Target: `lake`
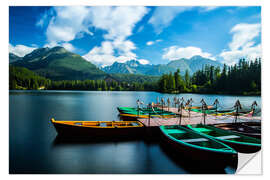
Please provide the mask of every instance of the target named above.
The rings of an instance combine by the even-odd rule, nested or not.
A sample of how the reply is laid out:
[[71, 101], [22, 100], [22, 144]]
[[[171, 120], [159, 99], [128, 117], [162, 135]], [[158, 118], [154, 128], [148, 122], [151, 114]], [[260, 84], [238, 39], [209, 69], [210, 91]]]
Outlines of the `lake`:
[[[90, 121], [113, 120], [119, 120], [117, 106], [136, 106], [136, 100], [140, 99], [146, 104], [150, 102], [156, 102], [156, 97], [172, 98], [176, 95], [168, 94], [162, 94], [155, 92], [125, 92], [93, 91], [10, 91], [9, 98], [9, 169], [10, 173], [40, 173], [44, 174], [51, 173], [86, 173], [115, 174], [130, 173], [151, 174], [155, 173], [164, 174], [208, 173], [234, 173], [235, 169], [233, 167], [229, 167], [224, 170], [203, 171], [198, 168], [191, 168], [185, 163], [177, 161], [163, 146], [159, 141], [146, 141], [141, 139], [127, 140], [114, 140], [90, 142], [69, 142], [58, 140], [56, 131], [49, 120], [53, 117], [57, 120], [84, 120]], [[253, 101], [257, 100], [259, 112], [261, 105], [261, 96], [255, 96], [208, 95], [197, 94], [181, 94], [176, 97], [193, 98], [195, 104], [199, 105], [200, 100], [204, 98], [207, 104], [211, 105], [217, 97], [222, 107], [227, 108], [232, 107], [237, 99], [239, 99], [243, 107], [248, 109]]]

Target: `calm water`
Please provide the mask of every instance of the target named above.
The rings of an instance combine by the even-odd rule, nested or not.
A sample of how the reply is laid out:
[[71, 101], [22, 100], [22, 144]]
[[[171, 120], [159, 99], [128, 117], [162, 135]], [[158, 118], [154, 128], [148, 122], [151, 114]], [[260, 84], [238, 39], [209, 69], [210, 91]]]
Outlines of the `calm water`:
[[[125, 173], [171, 173], [175, 174], [192, 173], [207, 173], [193, 165], [192, 169], [184, 162], [177, 160], [163, 147], [159, 141], [131, 140], [126, 140], [120, 141], [114, 140], [95, 142], [70, 142], [62, 141], [57, 138], [57, 134], [49, 119], [53, 117], [58, 120], [88, 120], [92, 121], [105, 120], [119, 120], [118, 115], [117, 106], [136, 106], [136, 101], [138, 98], [146, 103], [156, 101], [156, 97], [174, 97], [174, 95], [156, 93], [154, 92], [97, 92], [75, 91], [10, 91], [9, 104], [10, 113], [9, 130], [10, 134], [9, 141], [9, 163], [10, 173], [100, 173], [104, 174]], [[212, 104], [217, 97], [223, 107], [232, 107], [235, 101], [239, 99], [243, 106], [248, 108], [255, 99], [260, 107], [261, 101], [261, 97], [255, 96], [232, 96], [210, 95], [184, 94], [177, 96], [187, 98], [192, 97], [197, 105], [203, 97], [208, 104]], [[228, 168], [224, 170], [206, 171], [209, 173], [234, 173], [234, 168]]]

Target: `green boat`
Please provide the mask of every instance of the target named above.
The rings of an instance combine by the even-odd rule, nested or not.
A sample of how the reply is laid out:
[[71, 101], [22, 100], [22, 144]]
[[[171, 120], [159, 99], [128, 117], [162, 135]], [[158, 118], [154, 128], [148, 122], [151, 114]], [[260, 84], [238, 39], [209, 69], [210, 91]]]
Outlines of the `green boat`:
[[183, 156], [183, 158], [188, 158], [195, 161], [202, 161], [214, 163], [218, 165], [224, 165], [232, 160], [232, 158], [237, 158], [237, 152], [229, 146], [210, 137], [199, 133], [188, 128], [180, 125], [173, 125], [169, 126], [159, 126], [162, 133], [162, 136], [166, 143], [173, 149], [178, 151], [180, 156]]
[[233, 148], [239, 152], [244, 153], [254, 153], [260, 150], [261, 148], [261, 140], [243, 135], [239, 133], [228, 130], [224, 130], [210, 125], [206, 125], [199, 124], [195, 125], [188, 125], [186, 126], [193, 130], [200, 133], [216, 139], [228, 145]]
[[173, 115], [171, 116], [176, 115], [175, 113], [167, 111], [162, 110], [158, 108], [154, 108], [154, 112], [152, 109], [143, 108], [143, 109], [140, 108], [139, 110], [135, 108], [127, 107], [119, 107], [117, 108], [120, 113], [123, 114], [141, 115], [149, 115], [149, 112], [151, 116], [158, 116], [165, 115], [163, 116]]

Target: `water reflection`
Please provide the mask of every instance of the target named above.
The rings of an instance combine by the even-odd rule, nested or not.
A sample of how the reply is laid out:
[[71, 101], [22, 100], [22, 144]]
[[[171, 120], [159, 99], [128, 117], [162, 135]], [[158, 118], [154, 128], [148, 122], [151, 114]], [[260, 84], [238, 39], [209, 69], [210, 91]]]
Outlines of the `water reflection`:
[[[144, 139], [121, 139], [99, 140], [95, 139], [81, 140], [64, 140], [56, 136], [57, 134], [49, 119], [53, 117], [58, 120], [88, 120], [92, 121], [103, 120], [115, 120], [119, 119], [116, 107], [121, 106], [136, 106], [136, 100], [140, 99], [146, 103], [156, 101], [157, 97], [173, 98], [176, 95], [162, 94], [154, 92], [98, 92], [76, 91], [10, 91], [9, 120], [9, 167], [10, 173], [110, 173], [140, 173], [144, 174], [155, 173], [170, 173], [174, 174], [191, 173], [207, 173], [205, 171], [201, 172], [196, 163], [192, 163], [189, 167], [182, 159], [176, 160], [172, 153], [162, 147], [158, 139], [151, 139], [149, 133], [145, 135]], [[207, 95], [191, 94], [183, 94], [178, 96], [188, 98], [192, 97], [195, 102], [203, 98], [209, 103], [214, 101], [216, 97], [225, 106], [231, 106], [234, 100], [239, 99], [243, 105], [250, 105], [255, 99], [260, 106], [261, 101], [261, 97]], [[225, 172], [213, 170], [207, 172], [212, 173], [223, 173]]]
[[[76, 168], [68, 171], [70, 173], [110, 173], [108, 174], [115, 173], [119, 174], [124, 173], [129, 173], [154, 174], [152, 173], [165, 174], [183, 173], [204, 174], [225, 174], [227, 173], [234, 174], [237, 167], [237, 159], [236, 159], [224, 169], [216, 168], [211, 164], [207, 164], [207, 162], [203, 162], [192, 161], [189, 159], [181, 156], [181, 152], [172, 150], [161, 141], [157, 134], [156, 136], [141, 139], [137, 138], [126, 138], [121, 140], [114, 138], [91, 139], [87, 138], [72, 138], [74, 139], [58, 136], [56, 137], [52, 144], [52, 153], [57, 162], [53, 165], [57, 168], [69, 169], [69, 165], [63, 164], [67, 161], [66, 157], [71, 158], [69, 160], [76, 159], [75, 164], [72, 162]], [[84, 163], [86, 159], [92, 162], [88, 165], [89, 169], [85, 172], [81, 166], [87, 165]], [[87, 148], [87, 153], [85, 152]]]

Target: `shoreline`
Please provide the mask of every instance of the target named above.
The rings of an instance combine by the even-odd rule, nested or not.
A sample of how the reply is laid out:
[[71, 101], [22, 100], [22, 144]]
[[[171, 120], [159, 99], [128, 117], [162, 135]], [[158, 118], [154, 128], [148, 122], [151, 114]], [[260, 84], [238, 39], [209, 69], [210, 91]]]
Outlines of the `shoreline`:
[[106, 91], [100, 90], [102, 91], [94, 90], [84, 90], [60, 89], [46, 89], [32, 90], [14, 89], [9, 89], [9, 92], [22, 91], [27, 91], [31, 92], [36, 91], [42, 92], [43, 91], [82, 91], [99, 92], [154, 92], [162, 94], [178, 95], [181, 94], [194, 94], [211, 95], [225, 95], [242, 96], [256, 96], [261, 97], [261, 93], [259, 94], [254, 93], [248, 94], [242, 93], [244, 94], [234, 93], [208, 93], [192, 92], [174, 93], [165, 92], [155, 91], [129, 91], [125, 90], [121, 91]]

